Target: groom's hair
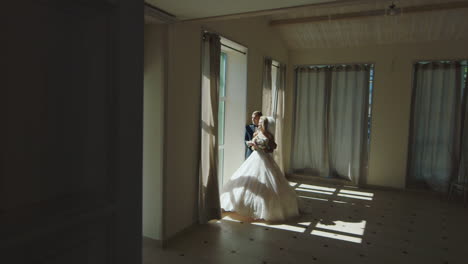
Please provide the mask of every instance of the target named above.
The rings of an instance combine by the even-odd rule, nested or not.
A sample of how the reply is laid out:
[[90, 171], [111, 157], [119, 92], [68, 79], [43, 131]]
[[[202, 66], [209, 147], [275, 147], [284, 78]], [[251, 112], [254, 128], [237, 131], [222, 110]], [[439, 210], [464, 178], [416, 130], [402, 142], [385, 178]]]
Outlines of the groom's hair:
[[262, 112], [260, 111], [254, 111], [252, 114], [256, 116], [262, 116]]

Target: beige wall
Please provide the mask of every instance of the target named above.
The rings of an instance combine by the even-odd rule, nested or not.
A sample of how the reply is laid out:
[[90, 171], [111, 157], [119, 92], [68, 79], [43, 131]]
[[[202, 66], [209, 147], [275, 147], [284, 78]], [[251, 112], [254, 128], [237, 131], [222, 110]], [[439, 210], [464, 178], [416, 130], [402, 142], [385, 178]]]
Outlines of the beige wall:
[[162, 240], [162, 227], [163, 203], [162, 199], [163, 187], [163, 151], [164, 101], [165, 73], [164, 65], [166, 33], [167, 34], [166, 26], [162, 25], [149, 25], [145, 25], [144, 58], [144, 88], [143, 151], [143, 235], [158, 240]]
[[165, 192], [165, 238], [168, 238], [197, 222], [197, 198], [199, 149], [200, 74], [200, 56], [202, 27], [214, 31], [229, 39], [240, 43], [248, 48], [247, 107], [246, 121], [252, 111], [261, 108], [261, 89], [263, 56], [270, 56], [285, 63], [288, 58], [287, 49], [274, 31], [268, 27], [267, 21], [261, 18], [226, 21], [220, 21], [208, 23], [194, 22], [171, 25], [169, 33], [169, 69], [167, 99], [166, 141], [167, 147], [166, 157]]
[[290, 52], [289, 61], [288, 84], [286, 116], [290, 117], [285, 119], [286, 146], [290, 144], [292, 119], [293, 81], [294, 76], [292, 66], [306, 64], [325, 64], [371, 62], [375, 64], [375, 77], [373, 97], [371, 144], [370, 149], [369, 172], [366, 184], [398, 188], [404, 188], [405, 184], [408, 138], [409, 130], [412, 76], [412, 64], [418, 60], [449, 59], [468, 59], [468, 42], [441, 43], [424, 43], [400, 45], [377, 46], [358, 48], [322, 49], [295, 51]]

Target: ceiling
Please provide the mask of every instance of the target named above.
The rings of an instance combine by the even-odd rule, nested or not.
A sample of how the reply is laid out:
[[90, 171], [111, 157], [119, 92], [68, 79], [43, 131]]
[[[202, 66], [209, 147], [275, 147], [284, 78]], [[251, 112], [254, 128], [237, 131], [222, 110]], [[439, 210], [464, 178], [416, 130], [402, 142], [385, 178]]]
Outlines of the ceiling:
[[353, 0], [346, 1], [340, 0], [260, 0], [183, 0], [145, 0], [145, 2], [175, 16], [180, 20], [196, 19], [228, 15], [267, 10], [306, 5], [334, 2], [349, 2]]
[[[190, 20], [205, 19], [209, 20], [237, 18], [253, 16], [263, 16], [272, 21], [323, 16], [331, 18], [304, 23], [294, 23], [275, 25], [271, 26], [282, 38], [290, 50], [317, 48], [328, 48], [357, 47], [388, 44], [434, 41], [449, 41], [468, 40], [468, 4], [463, 8], [457, 8], [442, 10], [437, 9], [427, 12], [404, 12], [412, 7], [438, 4], [468, 2], [468, 0], [393, 0], [397, 7], [402, 7], [402, 13], [395, 16], [375, 15], [365, 15], [375, 11], [383, 11], [391, 4], [392, 0], [248, 0], [196, 0], [146, 0], [146, 2], [164, 11], [176, 16], [177, 20]], [[353, 13], [363, 14], [353, 18], [339, 19], [332, 19], [336, 15]]]
[[[468, 8], [459, 8], [426, 12], [405, 13], [405, 7], [419, 6], [442, 3], [463, 2], [459, 0], [403, 0], [394, 2], [398, 7], [402, 7], [402, 14], [394, 16], [379, 15], [375, 16], [363, 16], [350, 19], [334, 19], [303, 23], [295, 23], [274, 26], [279, 32], [290, 50], [316, 48], [334, 48], [367, 46], [387, 44], [436, 41], [449, 41], [468, 40]], [[372, 10], [385, 10], [390, 1], [367, 1], [369, 2], [352, 5], [345, 5], [333, 8], [321, 7], [310, 9], [304, 9], [293, 12], [270, 16], [271, 21], [286, 19], [291, 19], [307, 17], [325, 16], [337, 14], [347, 14], [355, 12], [365, 13]]]

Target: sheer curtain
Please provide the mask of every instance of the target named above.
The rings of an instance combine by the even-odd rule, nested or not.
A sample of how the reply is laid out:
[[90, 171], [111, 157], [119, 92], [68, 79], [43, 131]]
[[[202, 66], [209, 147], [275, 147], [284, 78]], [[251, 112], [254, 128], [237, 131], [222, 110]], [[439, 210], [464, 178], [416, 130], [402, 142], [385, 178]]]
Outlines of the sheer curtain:
[[278, 67], [278, 71], [276, 77], [275, 98], [273, 98], [273, 113], [272, 115], [275, 120], [276, 125], [275, 128], [275, 138], [277, 145], [277, 149], [273, 152], [273, 156], [276, 162], [282, 171], [284, 171], [284, 161], [283, 163], [284, 156], [283, 135], [284, 113], [285, 87], [286, 83], [286, 67], [284, 64], [280, 63]]
[[341, 66], [305, 67], [296, 68], [296, 103], [294, 129], [294, 139], [292, 148], [291, 165], [293, 172], [308, 175], [327, 177], [338, 177], [347, 179], [357, 184], [362, 175], [366, 173], [367, 153], [367, 124], [370, 66], [366, 65], [345, 65]]
[[331, 85], [329, 115], [329, 130], [328, 135], [330, 176], [333, 176], [347, 179], [357, 184], [360, 178], [365, 172], [367, 153], [367, 123], [370, 67], [363, 65], [353, 65], [351, 66], [341, 66], [333, 68]]
[[459, 167], [459, 144], [460, 122], [461, 68], [459, 63], [435, 63], [415, 64], [415, 79], [413, 91], [413, 98], [410, 140], [408, 179], [410, 184], [423, 183], [427, 184], [431, 189], [444, 192], [448, 190], [449, 181], [456, 175]]
[[[277, 144], [277, 148], [273, 153], [273, 157], [280, 168], [283, 172], [283, 153], [284, 149], [283, 142], [283, 130], [285, 85], [286, 71], [286, 66], [280, 62], [278, 66], [273, 66], [273, 62], [271, 58], [267, 57], [264, 60], [263, 80], [262, 103], [262, 109], [263, 115], [273, 117], [275, 120], [275, 140]], [[278, 67], [275, 82], [273, 82], [273, 77], [272, 73], [273, 67]]]
[[267, 57], [265, 58], [264, 59], [263, 71], [262, 90], [262, 111], [263, 115], [267, 116], [271, 116], [272, 112], [272, 59], [268, 57]]
[[292, 148], [291, 165], [293, 172], [312, 174], [325, 177], [328, 176], [328, 162], [326, 152], [327, 147], [326, 142], [327, 102], [327, 78], [329, 70], [326, 68], [311, 68], [308, 67], [296, 69], [296, 85], [294, 133], [294, 139]]
[[199, 223], [205, 223], [212, 219], [217, 219], [221, 218], [220, 195], [218, 173], [218, 144], [217, 140], [218, 128], [218, 113], [220, 62], [221, 43], [218, 35], [209, 33], [205, 33], [203, 38], [202, 55], [202, 72], [201, 95], [201, 152], [199, 166]]
[[463, 93], [463, 97], [461, 113], [461, 118], [462, 126], [461, 124], [460, 151], [460, 160], [459, 171], [458, 175], [457, 182], [460, 183], [468, 184], [468, 105], [467, 100], [468, 98], [467, 93], [468, 85], [468, 81], [465, 80], [465, 88]]

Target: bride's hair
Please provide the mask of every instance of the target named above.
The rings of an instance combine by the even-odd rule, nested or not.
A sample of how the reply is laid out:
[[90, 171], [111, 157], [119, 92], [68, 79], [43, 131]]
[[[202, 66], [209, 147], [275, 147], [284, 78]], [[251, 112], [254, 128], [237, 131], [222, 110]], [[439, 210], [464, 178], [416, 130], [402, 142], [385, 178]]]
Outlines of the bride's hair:
[[[275, 148], [276, 150], [277, 144], [275, 143], [274, 132], [274, 120], [272, 117], [262, 116], [261, 115], [259, 122], [263, 123], [262, 124], [262, 128], [263, 128], [261, 132], [269, 139], [268, 143], [268, 147], [272, 153]], [[258, 131], [254, 133], [254, 136], [256, 136], [258, 132]]]

